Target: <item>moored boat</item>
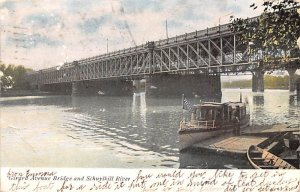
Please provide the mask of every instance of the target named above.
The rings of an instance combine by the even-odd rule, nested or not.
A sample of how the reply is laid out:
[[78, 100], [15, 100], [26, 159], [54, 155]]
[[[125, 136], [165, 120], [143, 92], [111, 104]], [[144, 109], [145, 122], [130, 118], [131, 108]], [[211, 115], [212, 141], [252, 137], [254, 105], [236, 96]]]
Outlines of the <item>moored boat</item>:
[[295, 167], [290, 164], [279, 157], [257, 146], [251, 145], [248, 150], [247, 152], [247, 156], [248, 160], [253, 168], [260, 169], [296, 169]]
[[[241, 128], [248, 126], [250, 117], [246, 112], [246, 104], [241, 102], [229, 102], [223, 103], [209, 102], [205, 102], [197, 105], [189, 106], [187, 107], [190, 113], [188, 121], [184, 120], [180, 121], [179, 136], [180, 150], [187, 148], [194, 144], [209, 138], [222, 134], [226, 132], [234, 132], [235, 134], [239, 134]], [[183, 105], [189, 104], [184, 100]]]

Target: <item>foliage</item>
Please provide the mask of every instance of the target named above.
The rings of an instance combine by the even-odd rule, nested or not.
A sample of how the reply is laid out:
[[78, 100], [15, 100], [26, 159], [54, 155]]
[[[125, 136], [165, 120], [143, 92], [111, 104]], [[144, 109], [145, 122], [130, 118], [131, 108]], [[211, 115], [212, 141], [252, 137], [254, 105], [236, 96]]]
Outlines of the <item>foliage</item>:
[[[238, 37], [240, 42], [247, 46], [251, 46], [251, 54], [258, 53], [262, 54], [265, 62], [274, 60], [274, 55], [278, 54], [283, 55], [284, 58], [290, 58], [294, 57], [299, 56], [299, 50], [297, 46], [297, 40], [300, 36], [300, 16], [296, 8], [300, 4], [292, 0], [275, 0], [273, 1], [266, 1], [261, 5], [265, 8], [262, 14], [256, 18], [252, 19], [245, 19], [237, 18], [232, 21], [231, 29], [236, 33], [239, 34]], [[253, 4], [249, 6], [256, 10], [257, 5]]]
[[5, 88], [9, 88], [10, 87], [18, 89], [26, 88], [27, 85], [25, 77], [26, 72], [31, 71], [32, 71], [32, 69], [28, 69], [21, 65], [16, 66], [11, 64], [7, 66], [3, 63], [0, 63], [0, 73], [2, 74], [1, 77], [1, 86]]
[[251, 80], [237, 80], [239, 81], [223, 82], [222, 83], [222, 87], [225, 88], [251, 88], [252, 83]]
[[5, 75], [1, 76], [0, 80], [2, 88], [3, 87], [4, 88], [8, 88], [12, 86], [13, 82], [12, 77], [10, 76], [3, 76]]
[[264, 79], [265, 83], [263, 84], [265, 84], [265, 88], [270, 89], [288, 89], [289, 87], [289, 76], [279, 76], [265, 75]]
[[[265, 75], [264, 78], [264, 84], [265, 88], [270, 89], [288, 89], [289, 87], [289, 76], [281, 76]], [[222, 85], [223, 88], [251, 88], [252, 84], [252, 80], [238, 80], [240, 81], [224, 82]]]

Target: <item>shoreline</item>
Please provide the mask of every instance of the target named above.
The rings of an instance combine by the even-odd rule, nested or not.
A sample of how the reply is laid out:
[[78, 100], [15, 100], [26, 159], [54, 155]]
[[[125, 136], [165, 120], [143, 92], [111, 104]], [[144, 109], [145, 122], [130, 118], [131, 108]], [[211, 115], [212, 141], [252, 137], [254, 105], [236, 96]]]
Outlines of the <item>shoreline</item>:
[[[4, 91], [2, 89], [0, 92], [0, 97], [14, 97], [31, 96], [42, 96], [59, 95], [71, 95], [70, 93], [60, 92], [50, 92], [35, 90], [18, 90], [11, 89], [7, 90]], [[241, 88], [225, 87], [227, 88], [222, 88], [222, 91], [229, 90], [251, 90], [251, 88]], [[288, 89], [272, 89], [266, 88], [265, 91], [268, 90], [275, 90], [284, 91], [288, 91]]]
[[56, 95], [68, 95], [65, 93], [53, 92], [49, 92], [34, 90], [7, 90], [5, 91], [1, 90], [0, 95], [0, 97], [13, 97], [30, 96], [39, 96]]

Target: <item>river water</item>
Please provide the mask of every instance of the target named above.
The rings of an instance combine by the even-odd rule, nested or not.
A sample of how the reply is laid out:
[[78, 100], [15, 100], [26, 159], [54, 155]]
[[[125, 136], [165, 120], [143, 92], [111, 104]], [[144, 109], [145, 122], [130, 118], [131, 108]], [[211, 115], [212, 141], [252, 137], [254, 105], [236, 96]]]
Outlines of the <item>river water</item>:
[[[186, 168], [250, 168], [245, 160], [215, 155], [216, 154], [194, 152], [188, 151], [180, 154], [178, 150], [178, 136], [177, 132], [182, 115], [181, 96], [177, 98], [146, 98], [144, 94], [127, 97], [100, 97], [40, 96], [0, 98], [1, 106], [0, 114], [1, 136], [1, 166], [61, 167], [134, 168], [153, 168], [157, 167]], [[223, 92], [222, 101], [238, 101], [241, 94], [244, 101], [248, 103], [248, 112], [251, 116], [251, 124], [255, 125], [284, 124], [299, 124], [299, 104], [291, 98], [290, 92], [283, 90], [267, 90], [263, 93], [253, 93], [247, 89], [225, 89]], [[200, 98], [189, 100], [194, 103], [198, 103]]]

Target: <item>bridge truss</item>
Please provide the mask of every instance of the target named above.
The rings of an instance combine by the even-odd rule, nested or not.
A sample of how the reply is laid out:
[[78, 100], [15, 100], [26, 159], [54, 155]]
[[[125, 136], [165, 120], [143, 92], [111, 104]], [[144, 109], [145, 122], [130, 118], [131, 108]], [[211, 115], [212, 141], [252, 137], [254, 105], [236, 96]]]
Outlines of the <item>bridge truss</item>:
[[259, 67], [259, 61], [263, 59], [260, 53], [250, 56], [251, 46], [242, 42], [238, 41], [238, 34], [234, 34], [230, 28], [230, 24], [223, 25], [170, 38], [162, 40], [147, 43], [143, 45], [101, 55], [64, 64], [63, 66], [54, 67], [34, 72], [28, 75], [29, 81], [33, 84], [49, 84], [78, 81], [91, 80], [95, 80], [111, 78], [117, 78], [140, 79], [148, 75], [167, 73], [205, 73], [209, 74], [214, 73], [229, 73], [253, 71]]

